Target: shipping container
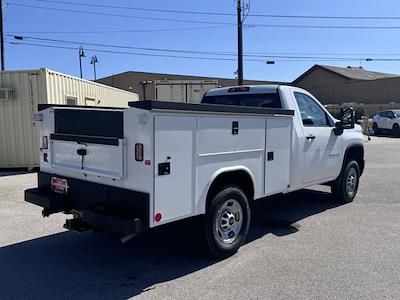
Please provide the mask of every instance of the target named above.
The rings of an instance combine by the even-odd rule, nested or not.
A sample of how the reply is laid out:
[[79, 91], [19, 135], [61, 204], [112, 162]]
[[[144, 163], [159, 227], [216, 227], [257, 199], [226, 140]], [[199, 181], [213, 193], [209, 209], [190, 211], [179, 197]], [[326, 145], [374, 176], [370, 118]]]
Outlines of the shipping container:
[[171, 101], [187, 103], [199, 103], [201, 100], [204, 93], [211, 89], [218, 87], [218, 80], [190, 80], [186, 81], [176, 80], [158, 80], [155, 82], [156, 94], [156, 100], [165, 101]]
[[123, 107], [128, 107], [128, 102], [138, 100], [138, 95], [112, 87], [42, 68], [37, 70], [19, 71], [6, 71], [0, 72], [0, 168], [33, 168], [39, 165], [39, 130], [32, 117], [37, 111], [38, 104], [54, 104], [88, 106]]

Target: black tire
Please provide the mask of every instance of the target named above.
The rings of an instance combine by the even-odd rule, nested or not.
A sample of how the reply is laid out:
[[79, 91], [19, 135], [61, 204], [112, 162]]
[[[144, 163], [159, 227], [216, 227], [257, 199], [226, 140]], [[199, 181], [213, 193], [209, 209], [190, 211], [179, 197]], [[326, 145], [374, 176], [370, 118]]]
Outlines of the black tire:
[[393, 125], [392, 131], [392, 135], [395, 137], [400, 137], [400, 128], [399, 123], [398, 125], [397, 123]]
[[375, 135], [381, 134], [380, 133], [380, 129], [378, 127], [377, 123], [373, 123], [373, 131]]
[[[225, 258], [230, 256], [237, 252], [238, 249], [242, 246], [246, 239], [248, 233], [250, 222], [250, 210], [247, 198], [245, 194], [239, 186], [228, 186], [223, 188], [222, 188], [220, 192], [213, 196], [203, 219], [202, 226], [203, 243], [208, 253], [214, 257], [221, 258]], [[221, 210], [224, 208], [230, 209], [224, 204], [228, 204], [234, 203], [237, 208], [239, 204], [242, 212], [241, 217], [241, 227], [237, 231], [237, 236], [231, 241], [227, 242], [223, 242], [220, 234], [222, 229], [221, 226], [217, 228], [218, 220], [223, 218], [221, 216], [226, 210]], [[226, 233], [229, 229], [223, 231]], [[236, 213], [234, 216], [236, 220]], [[228, 226], [230, 226], [228, 221]]]
[[[346, 165], [342, 173], [339, 177], [331, 186], [331, 190], [333, 197], [337, 202], [344, 203], [349, 203], [353, 201], [356, 195], [358, 190], [360, 174], [360, 170], [359, 166], [357, 162], [353, 160], [346, 162]], [[349, 182], [349, 186], [353, 186], [350, 182], [352, 182], [352, 177], [354, 178], [354, 189], [347, 188], [347, 183]], [[352, 189], [352, 192], [348, 191]]]

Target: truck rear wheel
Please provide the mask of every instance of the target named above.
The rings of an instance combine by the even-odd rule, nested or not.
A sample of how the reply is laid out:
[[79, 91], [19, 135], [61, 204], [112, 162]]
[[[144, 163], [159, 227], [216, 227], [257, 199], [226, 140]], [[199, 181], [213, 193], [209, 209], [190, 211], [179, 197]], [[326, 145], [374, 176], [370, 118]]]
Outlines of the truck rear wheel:
[[352, 202], [356, 195], [358, 190], [360, 171], [359, 166], [357, 162], [351, 159], [346, 165], [341, 175], [336, 182], [331, 185], [331, 191], [335, 200], [344, 203], [348, 203]]
[[209, 253], [214, 256], [220, 258], [224, 258], [236, 253], [239, 248], [244, 243], [247, 236], [250, 222], [250, 210], [247, 198], [244, 192], [238, 186], [230, 186], [224, 188], [212, 198], [205, 217], [204, 222], [203, 232], [205, 236], [205, 245]]

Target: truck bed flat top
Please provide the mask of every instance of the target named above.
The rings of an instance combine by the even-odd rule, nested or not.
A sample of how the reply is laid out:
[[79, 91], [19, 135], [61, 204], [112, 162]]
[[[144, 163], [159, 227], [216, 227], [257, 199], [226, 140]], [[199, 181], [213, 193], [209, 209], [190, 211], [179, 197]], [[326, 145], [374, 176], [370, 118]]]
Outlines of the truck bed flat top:
[[128, 104], [131, 107], [152, 111], [153, 110], [178, 111], [199, 112], [211, 112], [227, 113], [242, 114], [273, 115], [294, 115], [294, 111], [290, 110], [273, 108], [256, 107], [244, 106], [222, 105], [212, 104], [206, 104], [184, 103], [161, 101], [135, 101]]

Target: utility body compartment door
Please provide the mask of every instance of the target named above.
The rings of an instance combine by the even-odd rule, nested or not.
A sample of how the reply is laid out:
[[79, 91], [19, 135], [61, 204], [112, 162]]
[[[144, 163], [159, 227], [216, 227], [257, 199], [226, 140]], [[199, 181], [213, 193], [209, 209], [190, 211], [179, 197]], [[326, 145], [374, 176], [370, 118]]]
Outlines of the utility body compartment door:
[[268, 118], [266, 121], [266, 148], [265, 153], [266, 157], [265, 178], [265, 195], [271, 195], [285, 191], [289, 188], [290, 178], [290, 165], [291, 155], [292, 133], [292, 118]]
[[155, 115], [155, 170], [154, 174], [155, 178], [154, 206], [154, 216], [161, 214], [161, 220], [158, 220], [158, 224], [169, 222], [192, 214], [194, 194], [193, 193], [194, 156], [195, 150], [194, 146], [196, 126], [196, 117]]

